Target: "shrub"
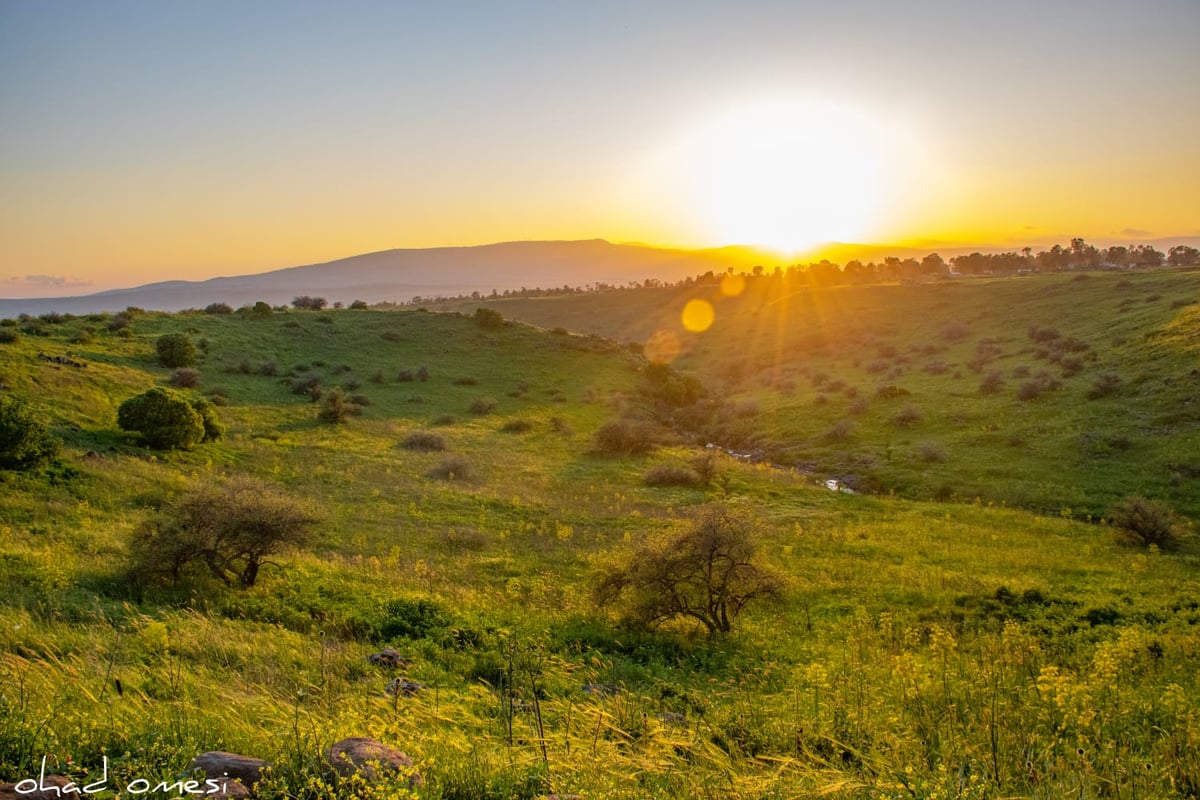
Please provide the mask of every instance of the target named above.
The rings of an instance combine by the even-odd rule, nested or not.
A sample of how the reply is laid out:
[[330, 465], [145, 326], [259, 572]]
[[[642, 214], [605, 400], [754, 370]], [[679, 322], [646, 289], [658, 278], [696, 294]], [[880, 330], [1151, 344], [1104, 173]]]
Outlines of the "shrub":
[[296, 379], [291, 385], [291, 390], [293, 394], [305, 395], [309, 397], [310, 401], [315, 402], [319, 400], [323, 393], [323, 389], [321, 380], [319, 376], [309, 376], [311, 377]]
[[643, 481], [645, 485], [653, 487], [695, 487], [701, 485], [701, 477], [694, 469], [684, 466], [662, 464], [654, 467], [645, 474]]
[[408, 450], [427, 452], [443, 451], [447, 448], [443, 437], [431, 432], [419, 430], [409, 433], [400, 443], [401, 447]]
[[981, 381], [979, 387], [980, 394], [987, 395], [994, 394], [1003, 388], [1005, 381], [1002, 371], [994, 370], [987, 373]]
[[532, 422], [526, 419], [513, 419], [504, 424], [500, 429], [501, 432], [513, 434], [517, 434], [526, 433], [532, 430], [534, 426]]
[[1043, 393], [1061, 388], [1061, 382], [1043, 371], [1029, 381], [1022, 384], [1017, 393], [1017, 399], [1023, 401], [1030, 401], [1037, 398]]
[[335, 388], [326, 395], [321, 409], [318, 413], [318, 419], [323, 422], [334, 424], [340, 424], [348, 421], [349, 417], [358, 415], [362, 413], [361, 405], [346, 397], [341, 389]]
[[462, 376], [453, 380], [453, 384], [459, 386], [475, 386], [479, 383], [478, 379], [472, 376]]
[[1127, 541], [1146, 546], [1152, 545], [1165, 549], [1172, 547], [1177, 541], [1181, 526], [1179, 519], [1169, 507], [1162, 503], [1139, 496], [1131, 496], [1123, 499], [1112, 509], [1112, 525], [1124, 535]]
[[1079, 373], [1083, 367], [1083, 363], [1079, 358], [1073, 357], [1063, 357], [1059, 364], [1063, 378], [1071, 377]]
[[203, 418], [190, 401], [173, 391], [158, 387], [126, 400], [118, 408], [118, 425], [123, 430], [139, 434], [145, 445], [157, 449], [187, 449], [205, 440], [206, 432]]
[[450, 481], [472, 481], [474, 477], [473, 469], [468, 461], [460, 456], [450, 456], [441, 462], [427, 473], [428, 477]]
[[349, 304], [349, 309], [354, 310], [364, 310], [369, 308], [368, 304], [364, 301], [356, 299]]
[[417, 379], [421, 382], [426, 382], [429, 378], [429, 370], [427, 366], [422, 365], [418, 368], [416, 373]]
[[12, 328], [6, 327], [4, 328], [0, 328], [0, 344], [12, 344], [18, 342], [20, 339], [20, 333]]
[[177, 582], [190, 566], [205, 569], [226, 585], [247, 588], [254, 586], [261, 568], [272, 555], [308, 544], [315, 515], [304, 501], [294, 498], [263, 482], [244, 479], [217, 486], [204, 486], [188, 493], [164, 507], [158, 514], [139, 529], [130, 547], [134, 574], [142, 579], [152, 576], [168, 577]]
[[233, 308], [226, 303], [220, 302], [214, 302], [205, 307], [204, 312], [211, 315], [224, 315], [233, 313]]
[[1036, 342], [1045, 343], [1053, 341], [1060, 338], [1061, 334], [1057, 329], [1051, 328], [1045, 328], [1035, 325], [1029, 327], [1028, 334], [1030, 339]]
[[402, 369], [397, 375], [397, 382], [411, 382], [415, 380], [415, 375], [413, 370], [409, 369]]
[[919, 407], [913, 404], [907, 404], [893, 416], [893, 423], [901, 427], [910, 427], [922, 421], [923, 417], [923, 412]]
[[609, 455], [638, 455], [650, 452], [657, 444], [654, 429], [650, 424], [636, 420], [623, 418], [604, 423], [595, 433], [595, 445], [598, 452]]
[[268, 377], [277, 375], [278, 365], [273, 361], [264, 361], [258, 367], [257, 372], [259, 375]]
[[965, 323], [959, 322], [953, 322], [943, 326], [941, 333], [942, 337], [948, 341], [955, 342], [963, 340], [969, 335], [970, 331], [969, 327]]
[[174, 370], [169, 380], [171, 386], [178, 388], [195, 388], [199, 385], [200, 379], [200, 373], [197, 369], [188, 367], [181, 367]]
[[216, 413], [217, 399], [224, 399], [223, 395], [214, 395], [212, 400], [200, 397], [191, 399], [190, 402], [193, 408], [200, 417], [204, 430], [202, 441], [217, 441], [224, 437], [226, 430]]
[[480, 307], [475, 310], [474, 317], [476, 324], [485, 329], [493, 330], [498, 329], [504, 326], [504, 318], [500, 313], [492, 309]]
[[843, 442], [849, 439], [853, 435], [855, 428], [854, 423], [848, 419], [841, 419], [822, 434], [822, 440], [829, 442]]
[[184, 334], [166, 334], [158, 338], [156, 342], [156, 352], [159, 363], [168, 368], [185, 367], [191, 366], [195, 363], [196, 355], [196, 348], [189, 338]]
[[53, 460], [58, 454], [60, 442], [48, 433], [47, 429], [24, 400], [4, 392], [0, 397], [0, 469], [17, 470], [36, 469]]
[[948, 456], [945, 448], [939, 442], [928, 441], [917, 444], [916, 453], [921, 461], [927, 463], [940, 463], [946, 461]]
[[469, 408], [470, 412], [475, 414], [482, 415], [490, 414], [497, 407], [497, 402], [494, 398], [488, 397], [479, 397], [472, 402]]
[[1087, 399], [1094, 400], [1109, 396], [1114, 393], [1122, 382], [1121, 377], [1115, 373], [1107, 372], [1097, 376], [1086, 395]]
[[733, 622], [749, 603], [781, 597], [784, 581], [780, 575], [756, 562], [756, 533], [753, 521], [744, 514], [724, 506], [707, 507], [686, 531], [645, 544], [598, 574], [592, 596], [599, 607], [620, 606], [628, 623], [640, 628], [652, 629], [666, 622], [679, 619], [700, 623], [711, 637], [730, 632]]

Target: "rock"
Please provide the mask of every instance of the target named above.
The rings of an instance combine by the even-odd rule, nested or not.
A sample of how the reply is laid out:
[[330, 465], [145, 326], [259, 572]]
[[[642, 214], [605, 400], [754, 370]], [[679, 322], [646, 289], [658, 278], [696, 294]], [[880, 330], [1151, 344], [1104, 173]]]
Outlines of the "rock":
[[686, 727], [688, 723], [685, 715], [675, 712], [663, 712], [656, 715], [656, 719], [666, 725], [678, 727]]
[[[46, 775], [34, 777], [13, 783], [0, 784], [0, 800], [47, 800], [51, 798], [58, 800], [61, 796], [61, 789], [72, 785], [72, 781], [62, 776], [54, 775]], [[78, 792], [79, 786], [73, 786], [72, 792]], [[30, 788], [35, 790], [27, 792]], [[16, 787], [20, 787], [20, 793]]]
[[418, 682], [405, 678], [395, 678], [384, 688], [387, 694], [410, 697], [423, 690], [425, 686]]
[[597, 697], [611, 697], [620, 694], [620, 687], [614, 684], [608, 683], [602, 683], [598, 684], [588, 684], [583, 686], [584, 692]]
[[409, 773], [408, 781], [410, 788], [424, 784], [420, 774], [413, 769], [413, 761], [407, 754], [369, 738], [361, 737], [349, 737], [333, 744], [326, 753], [326, 761], [340, 774], [347, 777], [359, 773], [369, 780], [374, 780], [387, 773]]
[[[222, 779], [217, 778], [222, 782], [218, 784], [219, 790], [215, 792], [201, 795], [206, 800], [234, 800], [240, 798], [247, 798], [251, 797], [251, 793], [240, 781], [233, 779], [226, 782]], [[206, 793], [208, 787], [204, 787]]]
[[[262, 759], [221, 751], [211, 751], [200, 754], [193, 759], [190, 768], [202, 770], [206, 777], [220, 781], [227, 779], [235, 779], [245, 785], [241, 788], [252, 787], [261, 779], [261, 771], [270, 764]], [[230, 780], [229, 788], [233, 791], [233, 782]]]
[[403, 656], [395, 649], [389, 647], [368, 656], [367, 659], [370, 663], [376, 666], [388, 668], [403, 668], [409, 666], [409, 660]]

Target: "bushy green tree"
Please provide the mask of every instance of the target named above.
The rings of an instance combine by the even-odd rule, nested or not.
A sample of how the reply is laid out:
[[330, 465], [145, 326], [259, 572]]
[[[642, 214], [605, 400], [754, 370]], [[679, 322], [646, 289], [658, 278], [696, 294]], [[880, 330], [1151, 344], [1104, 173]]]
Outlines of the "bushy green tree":
[[690, 528], [673, 536], [658, 538], [641, 546], [598, 574], [593, 596], [600, 607], [619, 606], [629, 624], [643, 628], [653, 628], [672, 620], [690, 620], [703, 626], [709, 636], [729, 633], [736, 618], [749, 603], [780, 597], [785, 582], [779, 574], [757, 562], [754, 523], [745, 513], [718, 504], [705, 509]]
[[168, 368], [187, 367], [191, 366], [195, 363], [196, 355], [196, 347], [185, 334], [166, 334], [158, 338], [156, 342], [156, 351], [159, 362]]
[[50, 461], [59, 453], [60, 441], [47, 432], [46, 427], [22, 398], [6, 393], [0, 395], [0, 469], [18, 470], [35, 469]]
[[123, 430], [140, 434], [146, 445], [158, 449], [187, 449], [199, 443], [220, 438], [224, 430], [211, 403], [200, 398], [191, 400], [171, 390], [158, 387], [126, 400], [118, 409], [118, 426]]
[[317, 518], [307, 501], [292, 497], [262, 480], [238, 479], [223, 484], [203, 486], [180, 497], [166, 506], [136, 532], [130, 548], [134, 574], [143, 578], [157, 576], [166, 577], [177, 582], [192, 566], [206, 571], [227, 585], [248, 588], [255, 584], [261, 569], [272, 555], [306, 545], [311, 539], [311, 529]]

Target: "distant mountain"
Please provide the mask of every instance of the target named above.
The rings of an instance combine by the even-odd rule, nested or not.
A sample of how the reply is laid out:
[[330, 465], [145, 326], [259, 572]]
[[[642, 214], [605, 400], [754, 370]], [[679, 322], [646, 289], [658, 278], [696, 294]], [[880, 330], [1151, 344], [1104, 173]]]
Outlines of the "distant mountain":
[[169, 281], [75, 297], [24, 299], [0, 299], [0, 317], [57, 312], [74, 314], [120, 310], [130, 306], [167, 311], [203, 307], [216, 301], [238, 306], [262, 300], [274, 305], [289, 303], [295, 296], [310, 295], [347, 303], [359, 298], [367, 302], [410, 301], [414, 296], [433, 297], [539, 287], [585, 286], [600, 283], [620, 285], [652, 278], [671, 282], [692, 275], [759, 264], [774, 265], [775, 259], [749, 247], [729, 247], [707, 250], [666, 249], [634, 244], [615, 244], [602, 240], [513, 242], [470, 247], [387, 250], [324, 263], [282, 269], [259, 274], [215, 278], [203, 281]]

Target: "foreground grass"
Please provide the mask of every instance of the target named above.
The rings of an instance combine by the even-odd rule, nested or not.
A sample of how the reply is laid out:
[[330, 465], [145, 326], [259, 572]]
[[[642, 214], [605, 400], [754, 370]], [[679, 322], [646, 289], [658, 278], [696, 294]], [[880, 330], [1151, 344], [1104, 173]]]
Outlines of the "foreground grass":
[[[653, 463], [684, 463], [695, 454], [680, 444], [643, 459], [607, 459], [590, 453], [592, 431], [636, 396], [640, 379], [629, 351], [595, 340], [512, 327], [484, 332], [467, 319], [433, 314], [348, 311], [279, 315], [267, 321], [197, 315], [138, 317], [127, 340], [80, 319], [0, 348], [0, 374], [12, 389], [37, 399], [67, 443], [64, 463], [40, 475], [0, 475], [0, 781], [36, 776], [43, 755], [58, 771], [84, 777], [108, 757], [112, 787], [140, 778], [174, 780], [198, 751], [224, 749], [267, 758], [277, 766], [258, 794], [268, 797], [396, 797], [405, 786], [340, 783], [320, 768], [322, 747], [345, 735], [371, 735], [408, 751], [426, 779], [422, 797], [536, 797], [558, 791], [592, 797], [993, 797], [1032, 796], [1194, 797], [1200, 791], [1197, 560], [1192, 539], [1172, 554], [1120, 547], [1107, 527], [1068, 514], [1040, 515], [980, 502], [940, 504], [827, 492], [801, 472], [721, 459], [719, 480], [704, 489], [651, 489], [641, 479]], [[784, 604], [752, 611], [728, 640], [708, 642], [683, 629], [650, 636], [621, 631], [587, 600], [592, 565], [653, 532], [682, 525], [689, 509], [716, 500], [749, 506], [762, 521], [764, 557], [792, 579]], [[325, 512], [317, 547], [286, 559], [245, 592], [196, 578], [177, 588], [144, 586], [124, 579], [125, 552], [138, 524], [165, 499], [225, 474], [251, 474], [319, 500]], [[116, 404], [169, 375], [149, 361], [155, 336], [177, 329], [208, 341], [199, 392], [221, 391], [228, 439], [190, 452], [150, 456], [113, 432]], [[371, 404], [347, 426], [318, 425], [315, 405], [290, 391], [291, 381], [316, 373], [328, 387], [356, 379]], [[427, 688], [411, 698], [384, 694], [391, 675], [367, 664], [366, 655], [392, 643], [414, 659], [407, 675]], [[397, 445], [412, 430], [435, 430], [447, 441], [445, 452], [411, 452]], [[440, 480], [427, 473], [452, 454], [471, 465], [471, 480]], [[37, 352], [85, 358], [88, 369], [51, 366]], [[88, 323], [101, 329], [87, 346], [69, 342]], [[429, 367], [429, 380], [395, 380], [401, 370]], [[469, 411], [481, 395], [497, 400], [488, 415]], [[587, 684], [613, 684], [611, 697], [584, 693]], [[276, 375], [257, 374], [269, 359]]]

